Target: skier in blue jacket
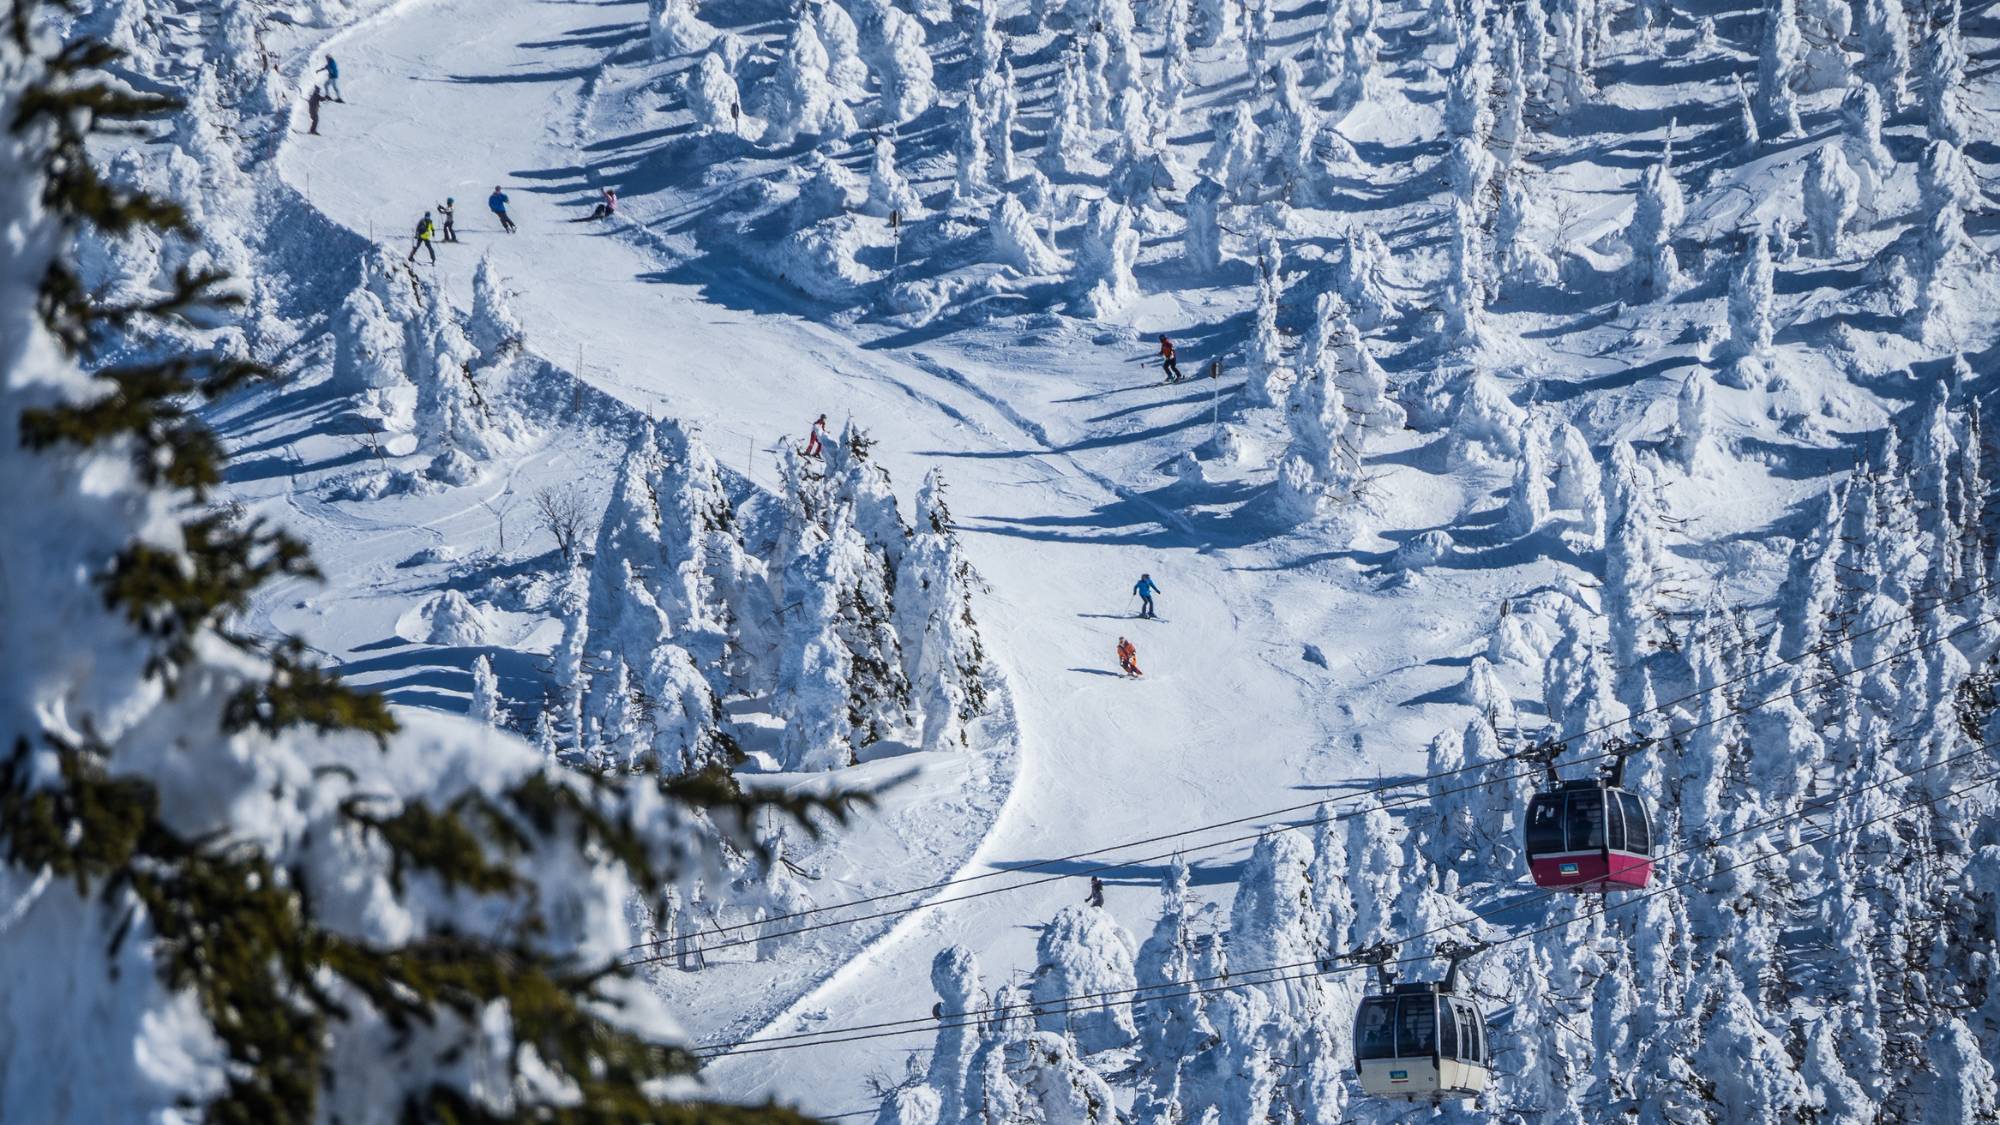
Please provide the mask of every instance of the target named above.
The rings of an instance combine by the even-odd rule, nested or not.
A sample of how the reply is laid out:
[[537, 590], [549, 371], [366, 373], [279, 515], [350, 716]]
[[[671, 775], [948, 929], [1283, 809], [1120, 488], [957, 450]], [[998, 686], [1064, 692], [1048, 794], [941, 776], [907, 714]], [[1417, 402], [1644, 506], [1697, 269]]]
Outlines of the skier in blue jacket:
[[1144, 618], [1156, 618], [1153, 598], [1154, 594], [1160, 592], [1160, 588], [1154, 583], [1149, 574], [1142, 574], [1133, 591], [1141, 600], [1142, 605], [1140, 616]]
[[489, 208], [496, 216], [506, 232], [511, 233], [515, 232], [515, 225], [507, 214], [508, 196], [502, 191], [501, 186], [497, 185], [488, 200]]
[[336, 61], [332, 56], [328, 56], [319, 71], [327, 76], [327, 80], [324, 86], [324, 96], [326, 100], [332, 100], [344, 104], [344, 99], [339, 88], [339, 69]]

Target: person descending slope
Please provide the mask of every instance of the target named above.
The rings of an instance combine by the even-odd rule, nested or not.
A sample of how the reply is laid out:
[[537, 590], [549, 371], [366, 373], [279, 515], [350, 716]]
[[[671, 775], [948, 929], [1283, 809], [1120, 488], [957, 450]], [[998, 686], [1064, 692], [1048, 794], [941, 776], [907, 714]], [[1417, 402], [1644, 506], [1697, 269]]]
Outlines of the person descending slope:
[[447, 197], [443, 204], [439, 205], [437, 209], [442, 221], [441, 240], [455, 243], [459, 241], [456, 236], [455, 225], [455, 198]]
[[804, 455], [814, 457], [824, 457], [824, 441], [827, 425], [827, 416], [821, 413], [812, 425]]
[[415, 254], [421, 249], [428, 252], [431, 264], [435, 265], [437, 258], [431, 241], [435, 230], [431, 212], [427, 211], [416, 226], [414, 244], [407, 260], [414, 261]]
[[1142, 574], [1132, 592], [1141, 599], [1140, 617], [1151, 619], [1156, 617], [1153, 596], [1161, 590], [1148, 574]]
[[1136, 663], [1136, 649], [1128, 639], [1121, 636], [1118, 641], [1116, 651], [1121, 670], [1127, 675], [1142, 678], [1143, 674]]
[[1183, 376], [1177, 362], [1175, 346], [1167, 336], [1161, 335], [1159, 339], [1159, 352], [1167, 382], [1176, 383], [1182, 380]]
[[344, 104], [344, 98], [341, 94], [338, 86], [339, 74], [339, 69], [336, 61], [332, 56], [328, 56], [319, 72], [323, 73], [328, 77], [325, 86], [325, 98]]
[[489, 208], [496, 216], [504, 231], [511, 234], [515, 232], [515, 225], [507, 214], [508, 197], [502, 190], [500, 186], [496, 185], [488, 200]]

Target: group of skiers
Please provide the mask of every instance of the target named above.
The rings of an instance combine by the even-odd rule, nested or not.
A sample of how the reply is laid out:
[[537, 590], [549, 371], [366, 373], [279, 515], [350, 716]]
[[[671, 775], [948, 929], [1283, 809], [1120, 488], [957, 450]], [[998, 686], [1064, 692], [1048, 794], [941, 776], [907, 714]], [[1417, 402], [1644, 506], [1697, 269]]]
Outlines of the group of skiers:
[[[419, 251], [426, 252], [432, 265], [437, 261], [433, 241], [458, 242], [455, 224], [455, 197], [447, 197], [443, 203], [425, 212], [416, 225], [413, 245], [406, 260], [413, 261]], [[506, 233], [513, 233], [516, 228], [506, 211], [508, 197], [497, 184], [488, 200], [489, 207]], [[442, 219], [442, 228], [438, 226], [437, 218]]]
[[307, 98], [307, 107], [309, 122], [308, 132], [314, 135], [318, 134], [320, 107], [323, 102], [332, 101], [345, 104], [338, 85], [339, 73], [337, 61], [330, 55], [317, 73], [326, 74], [326, 82], [313, 87]]

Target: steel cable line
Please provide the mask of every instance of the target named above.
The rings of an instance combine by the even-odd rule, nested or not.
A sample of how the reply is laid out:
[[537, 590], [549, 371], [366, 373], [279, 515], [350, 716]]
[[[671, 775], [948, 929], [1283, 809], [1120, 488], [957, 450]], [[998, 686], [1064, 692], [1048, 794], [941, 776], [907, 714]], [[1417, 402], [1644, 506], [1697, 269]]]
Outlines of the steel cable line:
[[[738, 931], [869, 904], [1025, 872], [1112, 852], [1267, 819], [1318, 807], [1326, 801], [1313, 801], [1238, 817], [1188, 829], [1131, 840], [1005, 869], [948, 879], [916, 887], [878, 893], [833, 904], [810, 907], [780, 915], [708, 928], [703, 934], [719, 936]], [[1715, 684], [1695, 690], [1590, 729], [1550, 741], [1558, 743], [1579, 740], [1631, 722], [1643, 716], [1664, 711], [1685, 702], [1831, 650], [1845, 644], [2000, 587], [2000, 577], [1950, 598], [1939, 598], [1894, 619], [1826, 641], [1791, 656], [1775, 658], [1756, 668], [1738, 673]], [[1362, 790], [1339, 800], [1353, 802], [1372, 796], [1453, 776], [1495, 764], [1490, 762], [1474, 764]], [[1016, 886], [1032, 886], [1064, 878], [1079, 878], [1161, 858], [1156, 856], [1110, 864], [1086, 871], [1063, 873]], [[895, 916], [906, 911], [886, 911], [830, 923], [843, 924]], [[634, 951], [655, 948], [678, 939], [661, 938], [629, 947]], [[1975, 622], [1939, 639], [1947, 639], [1975, 626], [2000, 620], [2000, 615]], [[756, 939], [686, 950], [693, 953], [733, 947]], [[1198, 846], [1206, 848], [1257, 837], [1237, 837]], [[967, 896], [918, 905], [912, 909], [982, 896]], [[824, 927], [817, 926], [765, 936], [785, 936]], [[1578, 763], [1598, 760], [1609, 755], [1601, 754], [1574, 760]], [[1474, 788], [1523, 775], [1513, 775], [1489, 780]], [[630, 963], [639, 964], [654, 960], [648, 957]], [[1518, 753], [1507, 755], [1504, 760], [1519, 757]], [[1466, 790], [1449, 790], [1442, 796]], [[1874, 664], [1852, 670], [1862, 671]]]
[[[1804, 839], [1742, 861], [1671, 884], [1667, 884], [1565, 919], [1518, 932], [1482, 945], [1485, 949], [1497, 948], [1678, 890], [1864, 828], [1941, 799], [1959, 796], [2000, 779], [2000, 774], [1990, 774], [1936, 798], [1925, 797], [1899, 805], [1892, 810], [1847, 826], [1845, 832], [1833, 831], [1811, 839]], [[766, 1053], [887, 1038], [943, 1028], [975, 1026], [981, 1021], [974, 1020], [957, 1023], [934, 1022], [930, 1027], [885, 1031], [798, 1043], [779, 1043], [705, 1055], [696, 1054], [705, 1061], [725, 1057]], [[1192, 990], [1191, 995], [1202, 996], [1253, 985], [1283, 983], [1333, 976], [1378, 967], [1372, 964], [1327, 965], [1328, 958], [1299, 964], [1314, 966], [1310, 971], [1253, 981], [1240, 981]], [[1385, 961], [1384, 966], [1431, 962], [1435, 957], [1409, 956]], [[1054, 1014], [1066, 1014], [1074, 1008], [1056, 1009]]]
[[[1362, 808], [1325, 816], [1317, 816], [1297, 824], [1285, 824], [1234, 837], [1102, 865], [1081, 871], [1058, 873], [962, 895], [934, 899], [902, 907], [810, 924], [780, 931], [707, 944], [691, 943], [688, 947], [631, 959], [623, 963], [629, 968], [679, 957], [710, 953], [829, 928], [903, 916], [924, 909], [964, 902], [1059, 881], [1111, 872], [1180, 855], [1258, 839], [1283, 831], [1343, 821], [1366, 813]], [[1974, 629], [2000, 621], [2000, 614], [1969, 622], [1948, 633], [1917, 642], [1870, 662], [1744, 706], [1733, 706], [1722, 714], [1667, 733], [1655, 742], [1670, 741], [1758, 709], [1846, 679], [1912, 653], [1928, 649]], [[1467, 792], [1541, 773], [1544, 767], [1537, 766], [1442, 791], [1421, 793], [1380, 804], [1386, 810]], [[1493, 762], [1478, 763], [1368, 790], [1346, 800], [1355, 803], [1379, 793], [1469, 772], [1519, 758], [1518, 752]], [[1315, 807], [1329, 802], [1315, 801], [1237, 820], [1235, 824]], [[1582, 764], [1617, 756], [1620, 751], [1603, 751], [1572, 759], [1570, 764]], [[1155, 839], [1173, 839], [1211, 830], [1220, 824], [1164, 835]], [[729, 931], [770, 924], [781, 917], [731, 925]], [[658, 948], [678, 939], [660, 939], [631, 948], [635, 951]], [[1725, 686], [1720, 682], [1704, 692]], [[803, 916], [815, 911], [803, 911], [793, 916]]]
[[[906, 1034], [971, 1024], [940, 1022], [949, 1019], [1016, 1012], [1035, 1015], [1058, 1014], [1097, 1008], [1103, 1000], [1127, 998], [1133, 1003], [1154, 999], [1141, 993], [1176, 990], [1192, 984], [1229, 980], [1236, 987], [1301, 978], [1241, 979], [1311, 967], [1323, 968], [1329, 963], [1350, 958], [1351, 953], [1321, 956], [1312, 960], [1229, 972], [1154, 985], [1057, 997], [1041, 1002], [997, 1005], [951, 1013], [818, 1031], [734, 1041], [693, 1048], [714, 1057], [737, 1053], [761, 1053], [757, 1050], [735, 1051], [741, 1045], [769, 1049], [782, 1045], [807, 1047], [826, 1042], [846, 1042], [846, 1038], [828, 1039], [823, 1037], [890, 1028], [903, 1028], [889, 1034]], [[1655, 864], [1714, 847], [1722, 841], [1802, 820], [1880, 789], [1963, 761], [2000, 747], [2000, 739], [1976, 746], [1949, 757], [1860, 786], [1804, 802], [1800, 808], [1694, 842], [1685, 842], [1690, 830], [1683, 829], [1681, 846], [1653, 857]], [[1507, 904], [1473, 912], [1471, 919], [1449, 922], [1397, 939], [1399, 945], [1524, 909], [1540, 901], [1574, 893], [1564, 888], [1546, 888]], [[1735, 864], [1655, 890], [1673, 889], [1735, 869], [1745, 864]], [[1753, 862], [1796, 849], [1788, 846], [1745, 862]], [[1899, 807], [1906, 809], [1931, 802], [1926, 796]], [[1829, 831], [1802, 843], [1818, 843], [1836, 834]], [[2000, 774], [1990, 774], [1969, 787], [1974, 788], [1996, 779]], [[1390, 963], [1401, 964], [1430, 958], [1405, 958]], [[1528, 936], [1554, 927], [1546, 926], [1528, 932]], [[1580, 919], [1571, 917], [1557, 924], [1566, 925]], [[1516, 940], [1513, 935], [1490, 944]], [[1650, 897], [1656, 891], [1647, 891], [1638, 898]]]

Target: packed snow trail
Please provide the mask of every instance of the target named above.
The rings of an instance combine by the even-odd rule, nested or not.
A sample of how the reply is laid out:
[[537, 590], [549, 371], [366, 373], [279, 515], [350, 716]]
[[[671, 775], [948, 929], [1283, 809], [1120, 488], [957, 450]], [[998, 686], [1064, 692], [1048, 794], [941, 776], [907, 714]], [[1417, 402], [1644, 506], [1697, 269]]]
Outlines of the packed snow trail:
[[[1068, 369], [1009, 370], [1007, 340], [954, 354], [948, 339], [913, 350], [872, 349], [786, 309], [781, 291], [747, 293], [725, 308], [694, 285], [665, 280], [653, 239], [630, 225], [628, 191], [617, 223], [570, 223], [595, 197], [576, 141], [602, 65], [642, 47], [644, 4], [552, 4], [535, 0], [419, 0], [334, 41], [347, 103], [324, 106], [318, 137], [295, 130], [281, 157], [284, 176], [333, 219], [405, 253], [419, 216], [449, 195], [457, 198], [459, 244], [440, 243], [437, 276], [463, 306], [479, 254], [493, 253], [533, 349], [643, 410], [699, 424], [718, 459], [772, 487], [774, 442], [802, 443], [815, 414], [863, 424], [906, 495], [930, 466], [944, 468], [970, 556], [991, 584], [980, 622], [1015, 691], [1024, 754], [1013, 797], [971, 870], [1000, 868], [1311, 799], [1302, 789], [1408, 771], [1427, 731], [1419, 709], [1398, 709], [1462, 675], [1447, 657], [1484, 632], [1477, 608], [1501, 587], [1499, 577], [1470, 576], [1462, 600], [1366, 596], [1351, 561], [1276, 559], [1245, 532], [1238, 547], [1158, 492], [1126, 486], [1206, 432], [1210, 387], [1127, 389], [1153, 375], [1124, 361], [1133, 349], [1075, 347]], [[1086, 892], [1079, 880], [920, 913], [794, 1007], [845, 1025], [928, 1010], [928, 961], [942, 943], [967, 943], [997, 977], [1033, 967], [1031, 928]], [[825, 1113], [865, 1105], [864, 1075], [898, 1069], [904, 1043], [725, 1060], [710, 1073], [726, 1095], [777, 1096]], [[1418, 528], [1446, 523], [1474, 501], [1450, 482], [1401, 469], [1412, 480], [1397, 521]], [[692, 1031], [703, 1036], [736, 1017], [722, 972], [675, 985]], [[1130, 927], [1144, 924], [1156, 897], [1148, 879], [1113, 880], [1110, 906]], [[1124, 621], [1140, 572], [1159, 579], [1162, 622]], [[1118, 678], [1112, 647], [1121, 632], [1135, 641], [1145, 680]], [[484, 203], [496, 183], [508, 192], [519, 234], [503, 235]], [[1394, 736], [1357, 759], [1361, 730], [1391, 723]], [[1232, 878], [1226, 866], [1197, 873], [1212, 890]], [[1326, 652], [1326, 669], [1300, 659], [1303, 641]]]

